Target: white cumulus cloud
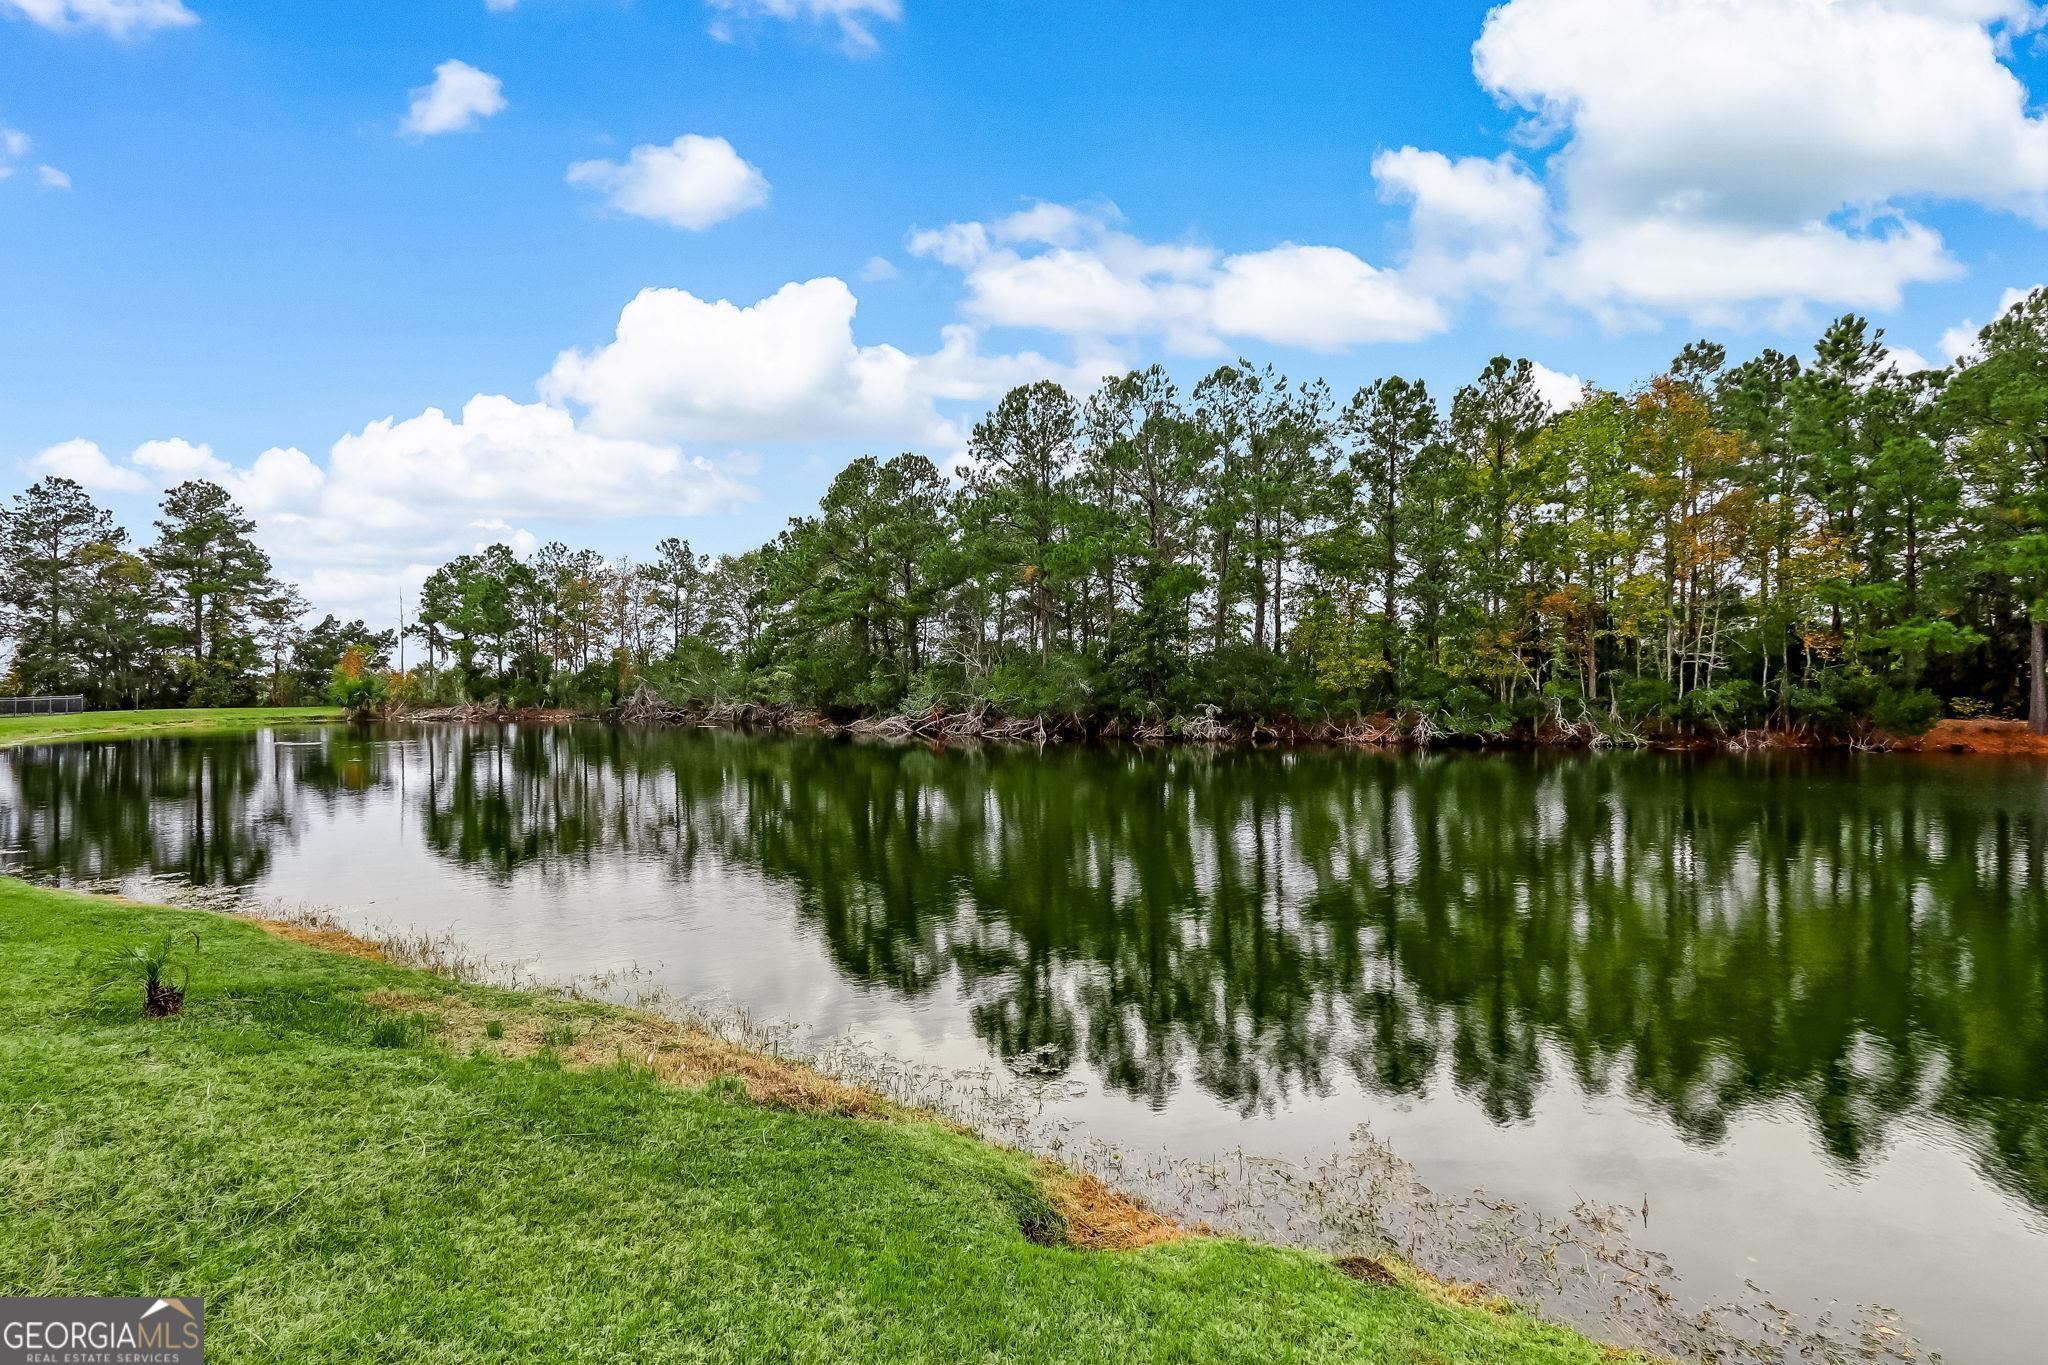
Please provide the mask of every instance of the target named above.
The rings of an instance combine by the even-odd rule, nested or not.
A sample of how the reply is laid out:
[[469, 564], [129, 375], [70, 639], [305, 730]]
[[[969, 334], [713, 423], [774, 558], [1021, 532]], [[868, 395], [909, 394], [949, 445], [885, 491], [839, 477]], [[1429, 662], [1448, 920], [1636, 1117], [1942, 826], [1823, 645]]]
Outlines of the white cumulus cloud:
[[2005, 37], [2036, 22], [2034, 6], [2010, 0], [1510, 0], [1493, 10], [1474, 49], [1475, 71], [1483, 87], [1526, 115], [1525, 141], [1561, 144], [1545, 168], [1566, 239], [1545, 269], [1545, 283], [1566, 299], [1615, 319], [1678, 312], [1719, 319], [1810, 302], [1872, 308], [1893, 307], [1910, 284], [1952, 277], [1959, 269], [1937, 233], [1907, 216], [1899, 205], [1932, 198], [1975, 202], [2042, 220], [2048, 216], [2048, 121], [2031, 113], [2028, 92], [2003, 59]]
[[50, 475], [70, 479], [90, 491], [103, 494], [144, 492], [153, 487], [149, 478], [136, 470], [116, 465], [96, 443], [82, 438], [64, 441], [43, 450], [27, 462], [28, 469], [37, 476]]
[[1415, 340], [1446, 330], [1449, 322], [1438, 303], [1414, 290], [1398, 273], [1373, 267], [1346, 250], [1324, 246], [1288, 246], [1227, 257], [1213, 287], [1210, 314], [1218, 333], [1322, 350], [1335, 350], [1362, 343]]
[[87, 439], [54, 445], [25, 464], [32, 473], [69, 476], [101, 494], [147, 495], [194, 477], [219, 482], [257, 520], [259, 538], [283, 574], [300, 583], [323, 610], [377, 611], [447, 558], [477, 548], [479, 534], [527, 548], [565, 523], [710, 514], [751, 498], [759, 464], [748, 449], [795, 440], [872, 438], [921, 446], [941, 460], [965, 443], [957, 405], [976, 409], [1014, 385], [1049, 377], [1079, 388], [1126, 366], [1123, 356], [1097, 349], [1071, 365], [1033, 353], [985, 354], [977, 328], [964, 324], [943, 328], [937, 349], [923, 354], [853, 340], [855, 297], [841, 280], [825, 278], [790, 285], [751, 305], [705, 300], [675, 289], [644, 291], [623, 308], [613, 340], [591, 351], [565, 351], [541, 382], [543, 402], [479, 394], [454, 413], [439, 408], [371, 422], [335, 441], [323, 460], [296, 448], [271, 448], [242, 464], [203, 443], [175, 436], [143, 443], [118, 460]]
[[261, 517], [310, 511], [324, 482], [324, 473], [301, 450], [267, 449], [247, 468], [238, 468], [218, 456], [210, 446], [177, 438], [147, 441], [132, 450], [124, 463], [116, 463], [93, 441], [78, 438], [46, 448], [26, 463], [31, 472], [68, 477], [91, 491], [106, 494], [156, 493], [195, 478], [223, 485], [247, 511]]
[[1449, 309], [1472, 298], [1490, 299], [1510, 318], [1551, 324], [1562, 310], [1583, 310], [1608, 327], [1649, 326], [1679, 316], [1703, 325], [1807, 325], [1809, 307], [1895, 310], [1913, 285], [1956, 278], [1963, 270], [1939, 232], [1916, 216], [1927, 202], [1971, 203], [2048, 225], [2048, 121], [2008, 62], [2016, 40], [2048, 24], [2048, 10], [2028, 0], [1504, 0], [1490, 11], [1472, 51], [1478, 82], [1521, 119], [1518, 153], [1456, 157], [1412, 146], [1380, 152], [1371, 167], [1379, 199], [1406, 212], [1406, 251], [1389, 263], [1370, 262], [1339, 245], [1293, 245], [1229, 256], [1197, 245], [1149, 243], [1123, 229], [1113, 209], [1041, 204], [1018, 215], [913, 232], [909, 250], [963, 273], [965, 315], [984, 324], [1039, 328], [1078, 337], [1160, 337], [1173, 349], [1201, 353], [1238, 338], [1327, 349], [1428, 336], [1449, 326]]
[[1527, 285], [1550, 241], [1550, 202], [1544, 186], [1513, 156], [1451, 158], [1437, 152], [1407, 147], [1376, 155], [1371, 170], [1381, 199], [1409, 207], [1410, 254], [1404, 272], [1417, 287], [1452, 296], [1483, 289], [1521, 288]]
[[197, 25], [199, 18], [179, 0], [0, 0], [0, 12], [11, 12], [45, 28], [60, 32], [93, 29], [123, 39], [163, 29]]
[[1112, 206], [1077, 207], [1042, 203], [1003, 219], [912, 231], [909, 252], [962, 270], [968, 292], [963, 306], [970, 316], [987, 324], [1048, 330], [1082, 338], [1161, 336], [1171, 348], [1189, 353], [1213, 353], [1227, 337], [1329, 349], [1365, 342], [1420, 339], [1443, 330], [1449, 323], [1437, 301], [1412, 287], [1401, 273], [1373, 266], [1341, 247], [1289, 244], [1231, 256], [1207, 246], [1148, 242], [1121, 229]]
[[248, 469], [230, 472], [227, 485], [244, 507], [257, 516], [299, 517], [309, 515], [316, 511], [326, 480], [325, 472], [304, 452], [296, 448], [272, 448], [262, 452]]
[[568, 182], [601, 190], [610, 205], [621, 212], [698, 231], [768, 202], [769, 183], [759, 169], [743, 159], [725, 138], [687, 134], [668, 145], [636, 146], [623, 164], [597, 160], [574, 163], [568, 170]]
[[1035, 354], [984, 356], [976, 329], [961, 325], [944, 330], [940, 350], [920, 356], [889, 345], [859, 345], [852, 330], [858, 301], [843, 280], [825, 277], [789, 285], [750, 305], [704, 299], [679, 289], [645, 289], [622, 310], [613, 341], [593, 349], [564, 351], [540, 386], [544, 398], [583, 409], [590, 430], [620, 437], [755, 444], [812, 439], [863, 438], [942, 442], [957, 440], [957, 430], [936, 405], [944, 400], [982, 401], [1015, 384], [1046, 377], [1088, 383], [1117, 364], [1099, 349], [1077, 366], [1062, 365]]
[[180, 438], [146, 441], [132, 453], [131, 460], [134, 465], [156, 477], [166, 486], [192, 479], [222, 481], [230, 472], [232, 467], [215, 455], [210, 445], [196, 444]]
[[432, 407], [414, 417], [377, 420], [335, 442], [322, 469], [298, 451], [267, 452], [247, 474], [280, 509], [258, 524], [281, 570], [299, 580], [314, 602], [344, 610], [373, 609], [414, 588], [435, 565], [497, 539], [527, 552], [537, 538], [518, 528], [528, 523], [592, 522], [618, 518], [696, 516], [719, 510], [751, 496], [745, 483], [713, 462], [687, 455], [673, 444], [606, 438], [583, 429], [561, 407], [478, 394], [454, 414]]
[[1918, 351], [1907, 346], [1891, 346], [1887, 350], [1881, 367], [1900, 376], [1906, 376], [1929, 369], [1937, 368]]
[[[257, 536], [284, 575], [298, 582], [323, 609], [362, 611], [389, 602], [445, 559], [477, 547], [476, 532], [542, 520], [559, 524], [641, 516], [690, 516], [718, 510], [751, 496], [743, 479], [719, 464], [687, 455], [672, 443], [616, 439], [590, 433], [559, 407], [479, 394], [454, 415], [432, 407], [411, 418], [377, 420], [335, 442], [323, 465], [297, 448], [269, 448], [244, 467], [223, 460], [210, 446], [177, 437], [145, 442], [118, 463], [90, 440], [74, 440], [50, 447], [28, 462], [30, 473], [63, 475], [100, 494], [153, 494], [192, 477], [217, 482], [257, 521]], [[516, 532], [500, 538], [532, 547], [532, 533]]]
[[583, 430], [563, 408], [478, 394], [455, 417], [435, 408], [405, 420], [383, 419], [337, 441], [330, 455], [321, 502], [322, 512], [354, 528], [388, 530], [447, 525], [459, 509], [464, 523], [477, 517], [597, 519], [622, 516], [695, 514], [729, 502], [739, 488], [715, 467], [668, 444], [611, 438]]
[[452, 58], [437, 65], [432, 83], [411, 90], [411, 102], [400, 131], [412, 136], [425, 137], [472, 129], [479, 120], [499, 114], [507, 107], [499, 78], [461, 61]]
[[1872, 311], [1897, 308], [1907, 284], [1953, 278], [1961, 269], [1946, 251], [1938, 233], [1918, 223], [1897, 219], [1865, 232], [1849, 233], [1820, 222], [1776, 228], [1670, 215], [1609, 224], [1581, 240], [1552, 265], [1550, 280], [1566, 298], [1581, 302], [1618, 321], [1678, 313], [1712, 323], [1730, 324], [1747, 316], [1756, 305], [1793, 306], [1807, 301]]

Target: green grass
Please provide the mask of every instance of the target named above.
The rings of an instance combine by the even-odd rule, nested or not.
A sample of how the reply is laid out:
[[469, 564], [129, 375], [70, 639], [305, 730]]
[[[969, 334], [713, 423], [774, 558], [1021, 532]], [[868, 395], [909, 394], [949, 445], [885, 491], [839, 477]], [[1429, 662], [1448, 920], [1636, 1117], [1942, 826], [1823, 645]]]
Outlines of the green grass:
[[118, 737], [126, 734], [186, 730], [227, 732], [270, 727], [279, 724], [311, 724], [342, 720], [342, 710], [333, 707], [192, 709], [90, 712], [71, 715], [25, 716], [0, 716], [0, 747], [86, 738]]
[[[530, 1060], [449, 1050], [427, 1025], [371, 1007], [364, 994], [381, 989], [456, 996], [494, 1020], [548, 1018], [587, 1026], [606, 1010], [467, 986], [278, 939], [235, 919], [52, 893], [0, 878], [0, 1293], [205, 1295], [212, 1359], [400, 1361], [1359, 1361], [1409, 1365], [1599, 1362], [1601, 1349], [1566, 1331], [1397, 1286], [1360, 1284], [1319, 1256], [1206, 1238], [1114, 1254], [1035, 1244], [1020, 1229], [1058, 1220], [1028, 1161], [926, 1121], [829, 1118], [759, 1106], [736, 1083], [680, 1089], [626, 1064], [574, 1070], [550, 1048]], [[125, 991], [94, 998], [80, 956], [195, 928], [202, 940], [183, 1017], [147, 1022]]]

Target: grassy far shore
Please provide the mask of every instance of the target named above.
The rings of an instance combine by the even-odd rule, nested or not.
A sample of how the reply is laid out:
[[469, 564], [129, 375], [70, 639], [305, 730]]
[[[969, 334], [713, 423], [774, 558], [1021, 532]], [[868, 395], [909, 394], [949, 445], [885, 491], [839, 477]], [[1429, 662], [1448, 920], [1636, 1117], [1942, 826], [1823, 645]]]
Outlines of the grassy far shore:
[[[386, 963], [336, 935], [293, 942], [246, 920], [54, 893], [0, 878], [0, 1113], [0, 1198], [0, 1293], [44, 1295], [203, 1294], [218, 1358], [905, 1361], [1346, 1360], [1408, 1365], [1596, 1362], [1617, 1357], [1579, 1336], [1435, 1286], [1409, 1271], [1181, 1233], [1085, 1183], [803, 1070], [626, 1010], [462, 984]], [[200, 936], [184, 1015], [146, 1021], [137, 984], [95, 995], [81, 956], [137, 945], [167, 931]]]
[[185, 730], [225, 732], [265, 728], [276, 725], [321, 723], [343, 719], [343, 711], [336, 707], [185, 709], [89, 712], [69, 715], [0, 716], [0, 747], [86, 738], [112, 738], [126, 735]]

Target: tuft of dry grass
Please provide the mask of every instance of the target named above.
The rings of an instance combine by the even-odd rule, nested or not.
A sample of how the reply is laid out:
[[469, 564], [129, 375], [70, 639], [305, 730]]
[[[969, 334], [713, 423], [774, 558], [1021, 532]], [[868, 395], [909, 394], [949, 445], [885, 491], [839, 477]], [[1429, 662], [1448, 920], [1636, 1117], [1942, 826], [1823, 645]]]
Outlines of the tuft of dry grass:
[[1337, 1259], [1337, 1266], [1345, 1274], [1364, 1283], [1382, 1287], [1397, 1287], [1400, 1283], [1399, 1277], [1380, 1259], [1371, 1256], [1355, 1255]]
[[1064, 1220], [1067, 1243], [1079, 1249], [1101, 1251], [1127, 1251], [1207, 1234], [1205, 1229], [1191, 1229], [1149, 1209], [1090, 1174], [1080, 1174], [1042, 1159], [1036, 1164], [1039, 1180]]
[[378, 944], [329, 924], [304, 923], [256, 918], [251, 921], [266, 932], [276, 937], [327, 951], [339, 953], [379, 963], [389, 963], [391, 958], [388, 952]]
[[[1335, 1264], [1342, 1273], [1361, 1282], [1381, 1287], [1407, 1289], [1444, 1304], [1507, 1315], [1516, 1312], [1514, 1301], [1485, 1285], [1440, 1278], [1409, 1262], [1397, 1258], [1357, 1254], [1338, 1257]], [[1635, 1361], [1650, 1359], [1637, 1352], [1613, 1348], [1621, 1352], [1613, 1358]]]

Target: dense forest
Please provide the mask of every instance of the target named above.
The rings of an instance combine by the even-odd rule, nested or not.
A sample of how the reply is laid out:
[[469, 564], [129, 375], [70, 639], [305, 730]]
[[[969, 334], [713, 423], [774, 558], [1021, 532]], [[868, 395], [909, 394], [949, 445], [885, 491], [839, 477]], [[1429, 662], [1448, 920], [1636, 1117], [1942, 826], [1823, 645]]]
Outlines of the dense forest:
[[99, 704], [317, 699], [605, 707], [622, 702], [784, 714], [1029, 719], [1099, 734], [1339, 733], [1590, 739], [1782, 729], [1820, 737], [1920, 731], [1944, 715], [2026, 715], [2048, 733], [2042, 652], [2048, 613], [2048, 290], [2040, 290], [1983, 330], [1976, 351], [1945, 370], [1905, 371], [1864, 318], [1841, 318], [1805, 359], [1770, 350], [1737, 365], [1713, 342], [1689, 344], [1666, 372], [1625, 393], [1589, 387], [1569, 411], [1553, 412], [1529, 362], [1497, 358], [1444, 404], [1421, 382], [1389, 377], [1347, 397], [1240, 361], [1181, 392], [1158, 367], [1108, 380], [1084, 400], [1047, 381], [1013, 390], [974, 428], [956, 472], [917, 454], [857, 459], [769, 545], [714, 559], [671, 537], [643, 564], [550, 544], [524, 559], [502, 544], [456, 559], [428, 577], [407, 630], [417, 668], [391, 672], [394, 637], [329, 618], [308, 629], [303, 598], [274, 580], [247, 521], [218, 486], [190, 482], [168, 493], [154, 543], [139, 551], [75, 483], [45, 478], [0, 512], [0, 589], [17, 691], [85, 691]]

